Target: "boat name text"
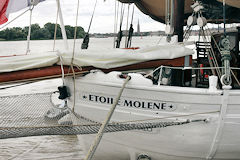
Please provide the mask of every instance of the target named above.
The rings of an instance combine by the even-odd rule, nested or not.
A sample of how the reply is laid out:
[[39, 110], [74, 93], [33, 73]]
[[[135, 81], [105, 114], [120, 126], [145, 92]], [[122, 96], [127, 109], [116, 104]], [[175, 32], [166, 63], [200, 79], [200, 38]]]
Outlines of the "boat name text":
[[[177, 109], [176, 105], [170, 103], [154, 101], [147, 100], [143, 100], [126, 98], [123, 97], [123, 98], [118, 101], [118, 106], [123, 107], [136, 108], [140, 109], [157, 110], [173, 111]], [[113, 97], [103, 96], [91, 94], [85, 94], [81, 96], [83, 100], [87, 101], [92, 102], [103, 104], [108, 104], [110, 105], [114, 103], [114, 99]]]

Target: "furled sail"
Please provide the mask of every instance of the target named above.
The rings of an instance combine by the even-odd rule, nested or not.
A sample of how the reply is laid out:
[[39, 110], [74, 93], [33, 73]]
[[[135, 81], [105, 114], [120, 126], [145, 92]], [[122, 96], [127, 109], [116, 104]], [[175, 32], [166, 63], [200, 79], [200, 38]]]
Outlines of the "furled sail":
[[[233, 7], [240, 8], [240, 0], [226, 0], [226, 4], [228, 4], [228, 5]], [[222, 2], [224, 0], [218, 0], [218, 1]]]
[[[120, 2], [125, 3], [135, 3], [136, 6], [144, 13], [148, 15], [155, 20], [160, 22], [165, 23], [165, 16], [166, 12], [165, 9], [166, 4], [166, 0], [119, 0]], [[211, 22], [215, 22], [217, 23], [222, 21], [223, 17], [222, 18], [223, 13], [222, 6], [222, 0], [199, 0], [203, 5], [205, 9], [203, 15]], [[240, 22], [240, 0], [226, 0], [227, 7], [226, 10], [227, 16], [227, 20], [230, 22]], [[192, 0], [185, 0], [184, 17], [186, 20], [191, 13], [192, 15], [193, 9], [192, 11], [191, 5], [195, 2]]]
[[[135, 3], [135, 4], [141, 11], [147, 15], [148, 15], [155, 20], [163, 23], [165, 22], [165, 18], [166, 10], [165, 11], [166, 3], [165, 5], [166, 0], [130, 0], [132, 1], [126, 0], [119, 0], [120, 2], [127, 3], [131, 2]], [[192, 11], [191, 7], [192, 1], [192, 0], [185, 0], [185, 14], [193, 12]]]

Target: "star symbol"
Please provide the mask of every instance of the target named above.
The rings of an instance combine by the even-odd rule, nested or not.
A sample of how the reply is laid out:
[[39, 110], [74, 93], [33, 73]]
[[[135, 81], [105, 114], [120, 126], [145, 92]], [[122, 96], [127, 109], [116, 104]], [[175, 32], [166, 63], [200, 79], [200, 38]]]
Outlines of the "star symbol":
[[84, 94], [83, 99], [87, 99], [87, 95], [86, 97]]
[[167, 107], [169, 107], [169, 110], [173, 111], [177, 109], [175, 105], [171, 104]]

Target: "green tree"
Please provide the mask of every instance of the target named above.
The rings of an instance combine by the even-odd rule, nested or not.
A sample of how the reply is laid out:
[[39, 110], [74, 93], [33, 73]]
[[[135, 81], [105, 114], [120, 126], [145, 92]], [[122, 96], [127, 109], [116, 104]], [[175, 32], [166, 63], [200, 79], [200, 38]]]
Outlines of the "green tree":
[[[72, 39], [74, 38], [75, 31], [75, 27], [68, 25], [65, 26], [67, 37], [67, 38]], [[83, 38], [85, 36], [85, 32], [83, 28], [79, 26], [77, 28], [77, 38]]]
[[83, 38], [85, 36], [85, 32], [83, 28], [79, 26], [78, 28], [77, 26], [77, 38]]
[[41, 28], [38, 30], [33, 31], [31, 35], [31, 39], [35, 40], [39, 40], [50, 39], [50, 35], [51, 36], [49, 31], [48, 30], [44, 28]]
[[13, 40], [13, 37], [15, 33], [14, 32], [12, 29], [7, 28], [5, 31], [5, 39], [8, 40]]
[[[44, 39], [53, 39], [54, 37], [55, 28], [55, 24], [48, 22], [50, 23], [46, 23], [42, 29], [39, 25], [40, 24], [32, 24], [31, 27], [31, 39], [37, 40]], [[0, 39], [9, 40], [23, 40], [27, 39], [27, 38], [29, 27], [19, 28], [21, 27], [15, 27], [11, 28], [8, 28], [2, 31], [0, 31]], [[66, 26], [65, 27], [68, 39], [73, 39], [74, 37], [75, 27], [68, 25]], [[85, 32], [83, 28], [79, 26], [77, 28], [77, 38], [83, 38], [85, 34]], [[58, 23], [57, 28], [57, 33], [56, 35], [58, 39], [63, 37], [62, 36], [60, 26]]]
[[69, 39], [73, 39], [74, 37], [74, 27], [70, 26], [71, 25], [66, 25], [65, 28], [68, 40]]
[[26, 34], [24, 34], [23, 29], [19, 27], [15, 27], [11, 29], [11, 32], [15, 33], [13, 35], [13, 40], [22, 40], [26, 38]]
[[[55, 28], [55, 24], [48, 22], [50, 23], [46, 23], [44, 26], [45, 29], [49, 31], [50, 35], [50, 38], [53, 39], [54, 38]], [[56, 36], [57, 38], [61, 38], [62, 36], [60, 26], [61, 25], [57, 24], [57, 31]]]

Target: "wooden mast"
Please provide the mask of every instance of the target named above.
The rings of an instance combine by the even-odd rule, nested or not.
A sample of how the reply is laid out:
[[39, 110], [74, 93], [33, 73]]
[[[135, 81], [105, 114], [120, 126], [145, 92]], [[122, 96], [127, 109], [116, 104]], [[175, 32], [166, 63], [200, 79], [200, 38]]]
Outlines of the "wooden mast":
[[178, 35], [178, 42], [183, 42], [184, 26], [184, 12], [185, 4], [185, 0], [175, 0], [175, 7], [174, 18], [175, 16], [174, 25], [174, 34], [177, 35]]

